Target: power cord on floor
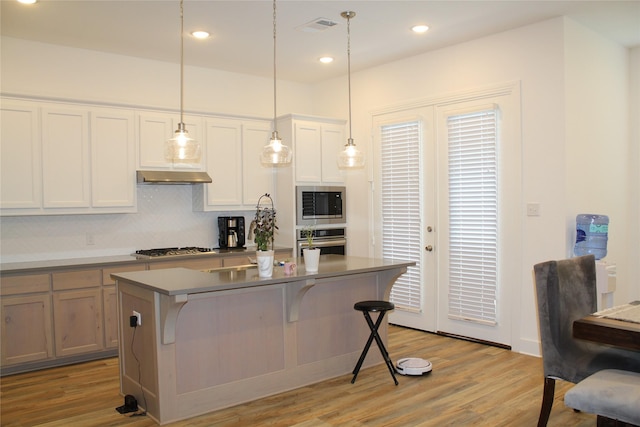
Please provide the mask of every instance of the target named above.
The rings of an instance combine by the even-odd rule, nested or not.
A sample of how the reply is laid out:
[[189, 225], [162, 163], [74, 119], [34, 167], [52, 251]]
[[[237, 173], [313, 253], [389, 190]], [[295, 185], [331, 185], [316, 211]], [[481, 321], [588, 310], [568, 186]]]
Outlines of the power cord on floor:
[[124, 405], [117, 407], [116, 409], [120, 414], [134, 413], [129, 417], [139, 416], [143, 416], [147, 414], [147, 404], [143, 386], [141, 380], [141, 365], [140, 361], [135, 353], [134, 346], [135, 338], [140, 314], [129, 317], [129, 326], [134, 328], [131, 341], [131, 353], [136, 361], [138, 368], [138, 383], [140, 386], [144, 407], [144, 411], [140, 412], [136, 398], [132, 395], [125, 395], [124, 400]]
[[133, 331], [131, 343], [131, 352], [133, 356], [137, 363], [138, 369], [138, 383], [139, 383], [143, 400], [143, 404], [145, 409], [143, 412], [137, 412], [131, 415], [131, 417], [140, 416], [145, 416], [147, 412], [146, 410], [147, 404], [143, 386], [141, 380], [141, 365], [140, 361], [135, 353], [134, 348], [134, 343], [136, 334], [137, 326], [137, 317], [134, 323], [132, 320], [130, 323], [133, 324], [134, 331]]

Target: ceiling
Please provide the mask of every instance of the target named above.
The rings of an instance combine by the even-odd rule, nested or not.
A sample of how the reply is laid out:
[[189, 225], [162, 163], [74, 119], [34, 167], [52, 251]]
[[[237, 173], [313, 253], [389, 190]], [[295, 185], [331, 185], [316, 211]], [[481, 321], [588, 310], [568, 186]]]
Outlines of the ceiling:
[[[439, 1], [407, 0], [349, 1], [278, 0], [277, 5], [277, 78], [308, 83], [345, 75], [347, 68], [346, 56], [347, 38], [346, 20], [340, 16], [341, 11], [351, 10], [357, 13], [351, 21], [351, 65], [354, 72], [362, 69], [555, 17], [565, 15], [624, 46], [631, 47], [640, 45], [640, 1], [553, 1], [549, 0], [527, 1], [522, 0], [500, 1]], [[1, 0], [1, 34], [5, 36], [164, 61], [180, 63], [180, 1], [148, 0], [75, 0], [71, 1], [41, 0], [34, 5], [23, 5], [14, 0]], [[250, 1], [184, 0], [185, 47], [184, 56], [185, 64], [273, 78], [273, 6], [270, 0]], [[318, 18], [324, 18], [337, 24], [316, 33], [298, 28]], [[212, 36], [202, 42], [187, 34], [196, 29], [206, 29]], [[430, 25], [430, 30], [421, 35], [411, 33], [410, 26], [419, 23]], [[318, 58], [325, 55], [335, 56], [335, 61], [327, 65], [319, 64]]]

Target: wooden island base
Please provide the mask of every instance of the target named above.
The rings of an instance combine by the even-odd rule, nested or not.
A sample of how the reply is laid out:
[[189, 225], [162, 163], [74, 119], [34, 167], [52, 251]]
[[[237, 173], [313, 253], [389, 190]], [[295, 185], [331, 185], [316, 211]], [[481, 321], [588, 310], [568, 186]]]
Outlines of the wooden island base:
[[[359, 258], [341, 257], [322, 260], [319, 274], [306, 275], [300, 266], [296, 277], [285, 277], [277, 267], [272, 279], [258, 279], [254, 270], [235, 272], [233, 278], [224, 273], [208, 273], [182, 269], [174, 269], [116, 274], [120, 319], [120, 355], [121, 393], [133, 395], [150, 416], [160, 424], [177, 421], [349, 373], [353, 370], [370, 332], [361, 313], [353, 309], [354, 302], [364, 300], [387, 299], [392, 285], [411, 263], [392, 263]], [[193, 280], [195, 274], [205, 278], [207, 285], [198, 290], [198, 282], [188, 289], [163, 289], [149, 284], [162, 281]], [[372, 347], [365, 362], [365, 367], [382, 362], [379, 352]], [[142, 325], [135, 328], [129, 326], [129, 318], [134, 310], [142, 315]], [[385, 341], [387, 330], [385, 321], [380, 333]]]

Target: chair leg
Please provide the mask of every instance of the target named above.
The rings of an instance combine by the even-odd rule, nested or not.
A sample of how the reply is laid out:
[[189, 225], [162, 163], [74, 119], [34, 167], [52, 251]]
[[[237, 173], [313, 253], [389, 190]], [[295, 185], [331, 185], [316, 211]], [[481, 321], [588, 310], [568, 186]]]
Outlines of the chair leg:
[[546, 427], [547, 423], [549, 419], [553, 403], [555, 388], [555, 381], [553, 378], [545, 377], [544, 386], [543, 397], [541, 409], [537, 426], [540, 427]]

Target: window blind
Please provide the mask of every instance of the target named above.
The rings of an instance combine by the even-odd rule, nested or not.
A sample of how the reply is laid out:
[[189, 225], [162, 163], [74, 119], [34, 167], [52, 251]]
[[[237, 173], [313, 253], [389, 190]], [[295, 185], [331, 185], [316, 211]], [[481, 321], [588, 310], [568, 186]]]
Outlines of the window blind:
[[449, 293], [448, 314], [449, 318], [462, 319], [485, 324], [496, 324], [497, 253], [498, 225], [497, 197], [498, 191], [497, 156], [497, 115], [495, 109], [452, 115], [447, 118], [448, 138], [449, 239]]
[[416, 262], [416, 266], [408, 267], [407, 272], [397, 279], [391, 291], [390, 299], [397, 309], [416, 312], [421, 312], [420, 253], [421, 255], [420, 226], [421, 222], [420, 211], [420, 143], [421, 130], [419, 121], [412, 121], [381, 126], [381, 168], [382, 182], [381, 186], [382, 212], [382, 255], [386, 258], [394, 258]]

